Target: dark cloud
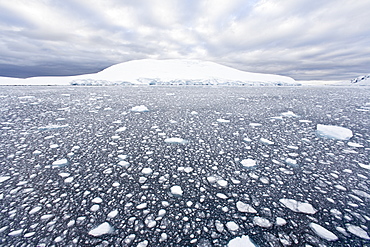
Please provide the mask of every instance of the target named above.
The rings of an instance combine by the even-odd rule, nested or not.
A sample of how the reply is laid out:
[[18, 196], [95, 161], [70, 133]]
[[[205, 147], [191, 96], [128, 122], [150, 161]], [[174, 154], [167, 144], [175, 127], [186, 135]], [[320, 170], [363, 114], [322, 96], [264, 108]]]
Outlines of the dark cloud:
[[208, 60], [251, 72], [272, 73], [290, 76], [296, 79], [309, 80], [343, 80], [369, 73], [370, 58], [370, 22], [367, 11], [370, 7], [370, 1], [329, 0], [325, 1], [297, 0], [257, 0], [249, 1], [241, 0], [221, 1], [191, 0], [187, 1], [139, 0], [121, 1], [117, 0], [97, 1], [82, 0], [78, 1], [42, 1], [0, 0], [0, 76], [22, 77], [44, 75], [72, 75], [96, 72], [116, 63], [145, 58], [184, 58]]

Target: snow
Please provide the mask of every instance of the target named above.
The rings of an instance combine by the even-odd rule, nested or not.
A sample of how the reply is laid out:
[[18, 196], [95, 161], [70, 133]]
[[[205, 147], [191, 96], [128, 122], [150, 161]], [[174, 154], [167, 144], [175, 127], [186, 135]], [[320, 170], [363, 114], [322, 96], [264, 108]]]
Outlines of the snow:
[[239, 211], [245, 213], [257, 213], [257, 211], [249, 204], [243, 203], [245, 202], [238, 201], [236, 204], [236, 206], [238, 210]]
[[247, 158], [249, 159], [244, 159], [240, 162], [243, 167], [248, 168], [252, 167], [257, 165], [257, 164], [256, 160], [251, 159]]
[[149, 110], [146, 106], [142, 105], [138, 105], [140, 106], [135, 106], [131, 108], [131, 111], [136, 112], [148, 112]]
[[183, 195], [183, 191], [181, 187], [177, 185], [173, 186], [170, 188], [170, 190], [172, 195], [177, 196], [181, 196]]
[[230, 247], [256, 247], [256, 246], [247, 235], [242, 235], [244, 236], [233, 238], [235, 239], [230, 240], [230, 241], [227, 246]]
[[166, 143], [177, 144], [184, 144], [188, 143], [188, 141], [184, 139], [180, 138], [168, 138], [164, 140]]
[[111, 233], [113, 232], [113, 228], [111, 226], [108, 222], [105, 222], [99, 225], [95, 228], [89, 231], [88, 234], [96, 237]]
[[295, 212], [303, 213], [308, 214], [315, 214], [317, 211], [311, 204], [297, 201], [293, 199], [280, 199], [279, 201], [286, 207]]
[[352, 131], [350, 129], [338, 126], [328, 125], [318, 124], [317, 127], [317, 132], [319, 136], [331, 139], [345, 140], [349, 140], [353, 135]]
[[310, 223], [309, 225], [312, 230], [320, 237], [329, 241], [334, 241], [338, 240], [338, 238], [335, 234], [323, 227], [315, 223]]
[[104, 85], [127, 84], [216, 84], [228, 84], [233, 81], [235, 84], [258, 85], [299, 85], [295, 80], [289, 77], [269, 74], [252, 73], [242, 71], [215, 63], [196, 60], [176, 59], [159, 60], [151, 59], [144, 59], [140, 60], [135, 60], [111, 66], [98, 73], [73, 76], [56, 76], [34, 77], [25, 79], [0, 77], [0, 84], [5, 85], [66, 85], [70, 84], [81, 85]]

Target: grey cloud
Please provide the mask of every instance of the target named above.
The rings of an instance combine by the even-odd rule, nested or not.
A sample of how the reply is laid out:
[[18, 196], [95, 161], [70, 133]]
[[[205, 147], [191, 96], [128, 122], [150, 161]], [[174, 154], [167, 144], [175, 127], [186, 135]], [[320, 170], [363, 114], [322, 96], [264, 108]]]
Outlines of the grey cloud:
[[131, 60], [151, 57], [162, 58], [189, 58], [209, 60], [251, 72], [273, 73], [290, 76], [296, 79], [342, 80], [369, 73], [370, 41], [370, 21], [365, 10], [370, 9], [370, 2], [337, 0], [320, 1], [298, 0], [266, 0], [194, 1], [150, 1], [138, 0], [122, 1], [114, 0], [92, 3], [85, 1], [33, 1], [49, 11], [44, 17], [52, 19], [41, 22], [31, 15], [17, 9], [17, 5], [27, 3], [15, 0], [14, 3], [0, 0], [0, 7], [8, 10], [0, 14], [0, 75], [10, 76], [79, 74], [101, 70], [110, 65]]

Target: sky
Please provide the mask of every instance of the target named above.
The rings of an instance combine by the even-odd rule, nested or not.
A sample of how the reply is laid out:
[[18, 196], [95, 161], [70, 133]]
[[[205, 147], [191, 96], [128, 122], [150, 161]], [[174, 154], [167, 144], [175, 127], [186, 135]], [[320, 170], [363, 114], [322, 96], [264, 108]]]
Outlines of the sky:
[[347, 80], [370, 73], [370, 0], [169, 0], [0, 0], [0, 76], [22, 77], [56, 75], [73, 75], [97, 72], [114, 64], [132, 60], [149, 58], [160, 59], [194, 59], [214, 62], [249, 72], [269, 73], [290, 76], [297, 80]]

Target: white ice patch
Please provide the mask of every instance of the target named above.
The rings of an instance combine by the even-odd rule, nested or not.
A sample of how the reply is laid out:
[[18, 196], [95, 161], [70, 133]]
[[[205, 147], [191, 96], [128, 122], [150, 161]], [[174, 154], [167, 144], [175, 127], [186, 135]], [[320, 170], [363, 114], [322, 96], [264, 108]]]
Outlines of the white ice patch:
[[98, 204], [103, 202], [103, 200], [99, 197], [97, 197], [93, 199], [92, 202], [94, 203], [98, 203]]
[[346, 227], [349, 232], [361, 238], [368, 240], [370, 240], [370, 238], [367, 232], [363, 229], [361, 227], [350, 224], [346, 224]]
[[359, 166], [365, 169], [366, 169], [370, 170], [370, 164], [367, 165], [362, 163], [358, 163]]
[[54, 130], [63, 128], [67, 128], [69, 125], [67, 124], [65, 125], [50, 125], [39, 127], [38, 130]]
[[289, 118], [293, 118], [294, 116], [294, 118], [299, 117], [299, 116], [295, 114], [295, 113], [291, 111], [289, 111], [281, 113], [281, 116]]
[[269, 228], [273, 225], [272, 224], [268, 219], [261, 217], [255, 216], [253, 219], [253, 223], [258, 226], [265, 228]]
[[104, 222], [95, 228], [89, 231], [88, 234], [96, 237], [111, 233], [113, 232], [113, 228], [111, 226], [108, 222]]
[[119, 161], [118, 165], [123, 166], [121, 167], [128, 168], [130, 165], [130, 163], [126, 161], [122, 160], [120, 161]]
[[172, 186], [170, 189], [172, 195], [177, 196], [181, 196], [183, 195], [183, 191], [181, 187], [176, 185], [177, 186]]
[[123, 132], [128, 128], [124, 127], [121, 127], [119, 128], [114, 132]]
[[260, 138], [260, 141], [264, 144], [268, 145], [272, 145], [275, 143], [269, 140], [264, 138]]
[[240, 162], [243, 167], [248, 168], [256, 166], [257, 164], [256, 160], [250, 159], [244, 159]]
[[303, 213], [308, 214], [315, 214], [317, 211], [311, 204], [297, 201], [293, 199], [280, 199], [279, 201], [286, 207], [295, 212]]
[[0, 183], [1, 183], [11, 178], [10, 176], [1, 176], [0, 179]]
[[245, 213], [257, 213], [257, 211], [249, 204], [243, 203], [245, 202], [238, 201], [236, 204], [236, 206], [238, 210], [239, 211]]
[[225, 194], [221, 193], [217, 193], [216, 196], [221, 199], [228, 199], [228, 198]]
[[227, 227], [229, 231], [233, 232], [239, 230], [239, 225], [232, 221], [226, 223], [226, 227]]
[[288, 158], [285, 160], [286, 164], [293, 166], [296, 166], [297, 165], [297, 161], [293, 159], [289, 158]]
[[29, 214], [34, 214], [40, 211], [42, 208], [41, 206], [37, 206], [35, 207], [29, 211]]
[[353, 189], [352, 192], [357, 195], [365, 198], [370, 199], [370, 194], [368, 194], [368, 193], [361, 190]]
[[338, 240], [338, 238], [335, 234], [323, 227], [315, 223], [310, 223], [309, 225], [312, 230], [320, 237], [329, 241], [334, 241]]
[[136, 112], [148, 112], [149, 110], [146, 106], [142, 105], [138, 106], [136, 106], [131, 108], [131, 111]]
[[284, 218], [278, 217], [276, 219], [276, 225], [281, 226], [283, 226], [287, 224], [287, 222]]
[[256, 247], [256, 246], [247, 235], [242, 235], [244, 236], [233, 238], [235, 239], [230, 240], [230, 241], [227, 246], [230, 247]]
[[349, 140], [353, 135], [352, 131], [349, 129], [343, 127], [330, 125], [326, 125], [318, 124], [317, 127], [317, 134], [321, 137], [323, 137], [331, 139], [345, 140]]
[[220, 118], [222, 119], [217, 119], [217, 122], [224, 123], [230, 123], [230, 120], [224, 119]]
[[66, 159], [59, 159], [61, 160], [57, 160], [52, 163], [52, 167], [55, 168], [62, 167], [68, 164], [68, 160]]
[[358, 148], [363, 148], [364, 146], [360, 144], [352, 142], [348, 142], [347, 145], [351, 147]]
[[141, 172], [146, 175], [149, 175], [153, 173], [153, 170], [150, 168], [143, 168]]
[[177, 144], [184, 144], [188, 143], [188, 141], [184, 139], [180, 138], [168, 138], [164, 140], [166, 143]]
[[117, 216], [119, 212], [118, 211], [117, 209], [112, 211], [106, 216], [109, 218], [113, 218]]

